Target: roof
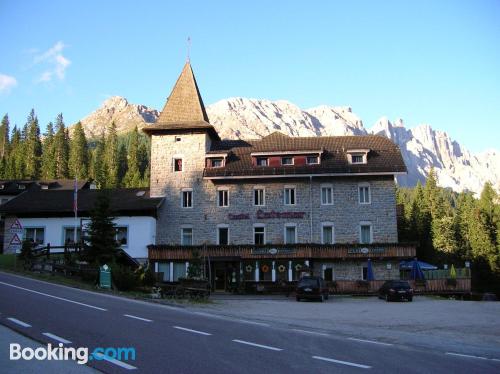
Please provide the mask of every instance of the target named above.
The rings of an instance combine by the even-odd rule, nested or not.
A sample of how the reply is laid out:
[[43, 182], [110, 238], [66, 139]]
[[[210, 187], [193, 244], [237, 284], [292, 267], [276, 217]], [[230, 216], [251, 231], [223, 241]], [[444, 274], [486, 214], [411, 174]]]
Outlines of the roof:
[[193, 72], [189, 60], [185, 65], [177, 81], [174, 86], [170, 95], [156, 123], [143, 129], [145, 133], [162, 132], [170, 130], [184, 130], [188, 129], [199, 130], [209, 130], [216, 139], [220, 139], [212, 125], [210, 125], [208, 116]]
[[[309, 175], [322, 174], [365, 174], [382, 173], [386, 174], [405, 173], [406, 169], [399, 147], [386, 137], [376, 135], [356, 136], [310, 137], [290, 137], [279, 132], [275, 132], [259, 140], [225, 140], [212, 143], [212, 148], [208, 155], [223, 152], [228, 152], [225, 166], [218, 168], [205, 168], [204, 177], [209, 178], [217, 178], [245, 176]], [[287, 166], [253, 166], [251, 153], [275, 153], [280, 152], [292, 154], [298, 151], [322, 150], [321, 161], [319, 165]], [[349, 164], [347, 157], [347, 151], [355, 149], [369, 149], [367, 164]]]
[[[29, 189], [39, 189], [62, 190], [73, 190], [75, 181], [70, 179], [56, 179], [52, 180], [0, 180], [0, 195], [17, 195]], [[88, 180], [82, 180], [77, 182], [77, 187], [79, 190], [83, 188], [88, 187]]]
[[[43, 190], [29, 190], [15, 198], [0, 206], [0, 212], [9, 215], [14, 215], [20, 217], [65, 217], [74, 215], [73, 206], [74, 191], [70, 190]], [[111, 207], [115, 215], [121, 215], [140, 216], [144, 215], [151, 216], [156, 216], [157, 209], [161, 202], [162, 198], [149, 198], [149, 189], [141, 188], [133, 188], [131, 189], [115, 189], [109, 194], [110, 198]], [[78, 216], [88, 216], [93, 209], [97, 197], [101, 192], [101, 190], [91, 189], [83, 189], [78, 192]]]

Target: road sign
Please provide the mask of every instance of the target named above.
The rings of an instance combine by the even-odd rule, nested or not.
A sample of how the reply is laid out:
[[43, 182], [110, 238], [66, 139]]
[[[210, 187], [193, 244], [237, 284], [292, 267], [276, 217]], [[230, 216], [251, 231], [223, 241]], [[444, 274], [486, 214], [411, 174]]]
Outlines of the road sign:
[[100, 268], [99, 285], [101, 288], [105, 288], [110, 289], [111, 287], [111, 269], [106, 264], [101, 267]]
[[22, 246], [22, 242], [17, 233], [14, 233], [14, 234], [11, 239], [8, 246], [8, 249], [12, 251], [18, 252], [21, 250]]
[[18, 221], [17, 217], [10, 227], [9, 230], [10, 233], [22, 233], [23, 229], [23, 228], [19, 220]]

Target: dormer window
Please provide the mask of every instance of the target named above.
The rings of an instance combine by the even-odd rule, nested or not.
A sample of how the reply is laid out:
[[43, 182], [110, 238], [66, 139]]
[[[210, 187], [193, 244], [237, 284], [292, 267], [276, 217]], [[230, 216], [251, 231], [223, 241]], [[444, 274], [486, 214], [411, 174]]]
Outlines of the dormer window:
[[307, 164], [310, 165], [319, 164], [319, 157], [317, 156], [307, 156], [306, 159]]
[[368, 149], [357, 149], [355, 150], [348, 150], [347, 152], [347, 156], [349, 164], [357, 165], [366, 164], [367, 164], [367, 156], [370, 150]]
[[266, 157], [258, 157], [256, 160], [257, 166], [268, 166], [268, 158]]
[[282, 157], [281, 160], [281, 164], [286, 166], [287, 165], [293, 165], [294, 163], [293, 157], [288, 156], [286, 157]]
[[210, 160], [210, 166], [213, 168], [218, 168], [223, 166], [223, 159], [221, 158], [215, 158]]

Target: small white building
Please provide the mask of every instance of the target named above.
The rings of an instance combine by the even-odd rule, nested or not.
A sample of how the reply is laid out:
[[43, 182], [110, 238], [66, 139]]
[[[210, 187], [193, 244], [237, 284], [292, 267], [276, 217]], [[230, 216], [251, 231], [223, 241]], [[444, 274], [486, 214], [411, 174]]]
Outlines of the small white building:
[[[93, 189], [79, 189], [77, 197], [78, 214], [75, 220], [74, 205], [74, 190], [29, 190], [3, 205], [0, 209], [5, 218], [4, 245], [4, 253], [14, 253], [20, 249], [20, 242], [27, 239], [37, 243], [42, 246], [60, 247], [74, 242], [75, 225], [77, 229], [77, 240], [80, 240], [81, 233], [90, 221], [90, 213], [94, 207], [97, 197], [101, 191]], [[147, 246], [155, 243], [156, 235], [157, 211], [163, 199], [149, 197], [149, 189], [145, 188], [139, 189], [115, 189], [110, 192], [110, 202], [116, 228], [116, 238], [126, 253], [131, 257], [141, 262], [146, 261], [148, 256]]]

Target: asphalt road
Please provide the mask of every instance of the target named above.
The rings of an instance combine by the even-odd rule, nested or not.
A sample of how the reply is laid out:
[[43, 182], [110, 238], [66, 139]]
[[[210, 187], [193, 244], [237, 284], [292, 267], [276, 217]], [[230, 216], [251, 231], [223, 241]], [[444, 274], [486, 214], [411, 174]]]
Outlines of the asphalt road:
[[[88, 365], [106, 373], [122, 373], [130, 370], [146, 373], [311, 373], [353, 372], [396, 373], [500, 373], [500, 360], [496, 358], [467, 357], [443, 352], [425, 350], [374, 341], [359, 340], [355, 337], [342, 337], [305, 330], [296, 330], [264, 323], [212, 315], [183, 308], [173, 307], [121, 298], [47, 283], [0, 272], [0, 323], [40, 342], [57, 344], [61, 341], [67, 341], [66, 346], [79, 347], [134, 347], [136, 351], [136, 360], [119, 361], [93, 360]], [[3, 356], [9, 352], [0, 352]]]

